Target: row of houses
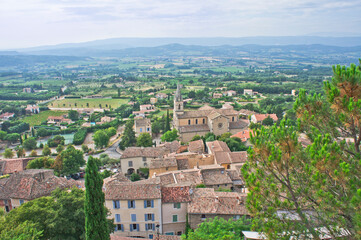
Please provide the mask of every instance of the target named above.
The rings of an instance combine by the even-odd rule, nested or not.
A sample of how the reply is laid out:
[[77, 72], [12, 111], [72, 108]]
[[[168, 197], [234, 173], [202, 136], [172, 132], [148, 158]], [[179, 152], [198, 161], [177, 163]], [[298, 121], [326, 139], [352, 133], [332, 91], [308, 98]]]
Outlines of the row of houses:
[[207, 219], [217, 216], [227, 219], [238, 219], [244, 216], [250, 217], [245, 207], [244, 202], [246, 197], [245, 193], [231, 192], [218, 192], [211, 188], [195, 188], [184, 182], [170, 185], [166, 178], [157, 177], [132, 183], [120, 173], [115, 176], [105, 179], [104, 185], [105, 199], [105, 203], [112, 214], [108, 217], [113, 219], [116, 226], [114, 234], [120, 236], [146, 238], [153, 239], [158, 230], [160, 234], [169, 235], [180, 235], [184, 233], [187, 221], [193, 229], [203, 222]]

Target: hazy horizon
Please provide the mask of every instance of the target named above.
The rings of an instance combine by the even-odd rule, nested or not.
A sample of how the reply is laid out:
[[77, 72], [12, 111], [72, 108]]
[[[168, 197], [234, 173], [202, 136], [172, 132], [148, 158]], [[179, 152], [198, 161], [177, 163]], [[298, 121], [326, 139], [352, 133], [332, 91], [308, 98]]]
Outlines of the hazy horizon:
[[86, 42], [101, 39], [128, 37], [142, 38], [167, 37], [183, 38], [196, 37], [239, 37], [262, 36], [299, 36], [312, 35], [351, 36], [361, 36], [360, 22], [361, 2], [356, 0], [345, 1], [333, 0], [321, 0], [316, 2], [308, 0], [295, 0], [291, 2], [280, 0], [271, 1], [261, 0], [257, 1], [245, 0], [238, 1], [230, 0], [221, 1], [211, 0], [207, 1], [177, 0], [164, 1], [160, 0], [128, 0], [122, 1], [108, 0], [104, 1], [96, 0], [20, 0], [16, 1], [3, 1], [0, 5], [0, 26], [2, 33], [0, 40], [0, 49], [9, 49], [68, 43]]

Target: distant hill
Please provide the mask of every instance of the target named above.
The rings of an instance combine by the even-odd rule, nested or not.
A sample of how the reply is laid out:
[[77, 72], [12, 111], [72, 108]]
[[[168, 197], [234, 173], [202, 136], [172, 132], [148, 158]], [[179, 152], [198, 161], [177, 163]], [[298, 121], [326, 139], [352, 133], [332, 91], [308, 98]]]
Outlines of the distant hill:
[[110, 50], [91, 48], [66, 48], [42, 50], [27, 52], [27, 54], [38, 55], [74, 56], [83, 57], [87, 56], [92, 57], [154, 57], [161, 56], [165, 57], [208, 56], [234, 57], [255, 55], [261, 57], [272, 57], [290, 55], [297, 57], [316, 55], [324, 56], [324, 55], [352, 53], [352, 55], [360, 53], [361, 55], [361, 46], [348, 47], [330, 46], [318, 44], [306, 45], [274, 45], [270, 46], [250, 44], [246, 45], [236, 46], [229, 45], [215, 46], [185, 45], [179, 44], [170, 44], [154, 47], [141, 47], [121, 49], [114, 49]]
[[286, 36], [282, 37], [253, 37], [231, 38], [222, 37], [210, 38], [116, 38], [92, 41], [80, 43], [69, 43], [50, 46], [44, 46], [22, 49], [16, 49], [21, 52], [33, 52], [49, 50], [76, 48], [78, 52], [85, 49], [110, 50], [117, 50], [129, 48], [146, 47], [154, 47], [171, 44], [173, 44], [207, 46], [219, 46], [223, 45], [238, 46], [250, 44], [263, 45], [304, 45], [319, 44], [333, 46], [340, 46], [347, 47], [360, 45], [361, 41], [361, 37], [331, 37], [309, 36]]
[[0, 52], [0, 67], [4, 67], [25, 66], [29, 66], [37, 64], [45, 63], [52, 64], [67, 61], [74, 61], [86, 59], [84, 57], [64, 56], [57, 56], [35, 55], [29, 55], [11, 54], [7, 54], [7, 52]]

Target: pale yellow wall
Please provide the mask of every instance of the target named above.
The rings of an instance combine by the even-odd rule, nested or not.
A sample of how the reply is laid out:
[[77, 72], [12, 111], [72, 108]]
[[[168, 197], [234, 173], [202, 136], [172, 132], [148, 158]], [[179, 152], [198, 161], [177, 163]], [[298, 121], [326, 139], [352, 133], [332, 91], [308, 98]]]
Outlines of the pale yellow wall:
[[180, 138], [181, 142], [182, 142], [186, 143], [191, 141], [191, 139], [196, 135], [203, 136], [207, 135], [205, 134], [209, 132], [210, 131], [206, 131], [202, 132], [194, 132], [184, 133], [180, 134]]
[[[198, 118], [191, 118], [183, 119], [179, 119], [179, 126], [196, 125], [203, 125], [203, 118], [205, 122], [204, 124], [207, 124], [208, 120], [207, 121], [207, 117], [200, 117]], [[190, 124], [188, 124], [188, 122], [190, 119]], [[198, 120], [198, 123], [196, 123], [196, 120]]]
[[[220, 117], [213, 119], [210, 123], [212, 127], [211, 126], [212, 131], [216, 136], [220, 135], [229, 131], [229, 122], [227, 118], [220, 116]], [[223, 124], [222, 128], [220, 128], [219, 129], [218, 124], [221, 123]]]
[[[154, 223], [155, 225], [160, 224], [160, 232], [162, 232], [162, 223], [161, 214], [162, 208], [161, 203], [161, 199], [154, 199], [154, 208], [144, 208], [144, 200], [135, 200], [135, 208], [128, 209], [128, 200], [120, 200], [120, 209], [113, 209], [113, 200], [105, 200], [105, 206], [110, 210], [111, 214], [107, 217], [114, 220], [114, 224], [123, 224], [124, 228], [124, 232], [120, 231], [116, 231], [114, 235], [129, 236], [141, 236], [148, 237], [149, 234], [156, 234], [156, 228], [155, 231], [151, 230], [145, 231], [145, 223]], [[140, 231], [134, 231], [130, 232], [130, 224], [134, 224], [132, 223], [139, 224]], [[154, 214], [154, 221], [145, 221], [145, 214]], [[120, 214], [121, 219], [120, 223], [115, 222], [115, 214]], [[131, 214], [136, 214], [136, 222], [131, 222]]]
[[[11, 204], [13, 209], [19, 207], [20, 205], [20, 199], [11, 199]], [[24, 203], [29, 202], [26, 200], [24, 200]]]
[[[145, 160], [144, 162], [142, 157], [136, 157], [132, 158], [128, 158], [120, 159], [121, 167], [121, 171], [126, 174], [129, 168], [131, 168], [135, 169], [135, 171], [140, 168], [144, 168], [147, 167], [147, 169], [150, 165], [151, 160], [156, 158], [146, 158], [146, 161]], [[133, 162], [133, 166], [131, 167], [129, 167], [128, 162], [131, 161]], [[146, 166], [145, 164], [146, 163]]]
[[193, 169], [195, 166], [212, 165], [214, 164], [214, 155], [193, 155], [195, 156], [190, 156], [188, 159], [188, 164], [190, 169]]
[[[170, 232], [174, 232], [175, 236], [177, 232], [182, 231], [182, 233], [184, 233], [186, 220], [187, 208], [187, 203], [181, 203], [181, 208], [177, 209], [178, 208], [174, 208], [174, 204], [172, 203], [164, 203], [162, 204], [163, 224], [163, 232], [165, 233]], [[177, 215], [179, 220], [175, 223], [173, 223], [173, 215]]]

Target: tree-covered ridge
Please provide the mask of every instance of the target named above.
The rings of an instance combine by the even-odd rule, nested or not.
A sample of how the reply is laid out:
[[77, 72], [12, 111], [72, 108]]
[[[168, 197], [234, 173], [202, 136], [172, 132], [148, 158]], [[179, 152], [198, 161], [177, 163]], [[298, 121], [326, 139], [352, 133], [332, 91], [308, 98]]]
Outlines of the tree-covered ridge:
[[[270, 239], [289, 239], [290, 235], [304, 236], [309, 233], [315, 239], [320, 239], [321, 230], [326, 230], [333, 238], [337, 239], [344, 234], [348, 234], [345, 239], [361, 239], [361, 157], [360, 152], [361, 130], [361, 71], [360, 66], [352, 65], [348, 68], [339, 66], [333, 68], [334, 76], [331, 82], [325, 82], [325, 95], [309, 95], [302, 89], [294, 105], [294, 109], [298, 117], [297, 127], [291, 125], [289, 121], [283, 119], [280, 125], [269, 128], [261, 127], [250, 140], [254, 145], [253, 149], [249, 150], [249, 159], [242, 170], [250, 192], [247, 199], [248, 210], [254, 215], [254, 226], [268, 235]], [[302, 140], [302, 136], [307, 136], [309, 143]]]

